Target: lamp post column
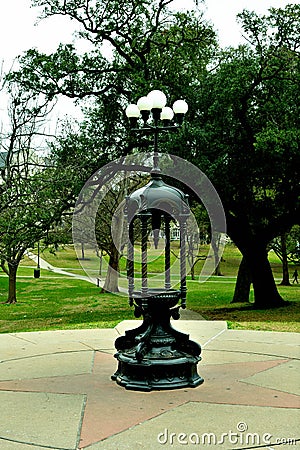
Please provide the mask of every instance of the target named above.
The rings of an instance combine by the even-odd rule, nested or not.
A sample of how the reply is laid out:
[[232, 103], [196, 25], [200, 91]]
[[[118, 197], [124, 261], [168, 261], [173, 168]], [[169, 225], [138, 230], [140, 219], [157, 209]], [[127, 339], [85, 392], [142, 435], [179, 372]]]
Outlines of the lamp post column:
[[148, 219], [147, 215], [141, 215], [142, 229], [141, 243], [142, 261], [142, 288], [141, 290], [142, 294], [147, 294], [148, 290], [148, 283], [147, 262], [147, 225]]
[[131, 221], [128, 226], [128, 232], [129, 236], [127, 250], [128, 254], [127, 263], [127, 273], [128, 283], [129, 303], [131, 307], [133, 304], [133, 299], [132, 297], [134, 289], [134, 236], [133, 221]]
[[187, 228], [186, 219], [185, 217], [180, 219], [180, 266], [181, 288], [181, 305], [184, 310], [186, 307], [186, 295], [187, 291], [186, 282], [186, 244]]
[[171, 287], [171, 283], [170, 262], [170, 217], [166, 215], [165, 218], [165, 289], [170, 289]]

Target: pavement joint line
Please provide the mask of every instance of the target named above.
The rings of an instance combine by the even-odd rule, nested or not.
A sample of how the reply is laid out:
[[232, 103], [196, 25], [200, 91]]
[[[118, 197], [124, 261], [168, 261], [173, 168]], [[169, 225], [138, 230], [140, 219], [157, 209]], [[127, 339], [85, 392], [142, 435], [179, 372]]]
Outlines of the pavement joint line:
[[[262, 445], [247, 447], [237, 448], [239, 449], [233, 448], [227, 450], [249, 450], [260, 449], [264, 448], [267, 450], [273, 450], [273, 447], [278, 446], [285, 446], [288, 444], [280, 443], [275, 443], [266, 445]], [[298, 438], [292, 441], [295, 442], [295, 443], [300, 441]]]
[[[288, 391], [284, 391], [281, 389], [280, 389], [273, 387], [272, 390], [277, 392], [281, 393], [281, 394], [286, 392], [289, 393]], [[245, 380], [241, 379], [237, 381], [248, 385], [253, 386], [253, 384]], [[281, 408], [286, 409], [286, 407], [284, 406], [273, 406], [273, 408]], [[267, 372], [268, 370], [272, 370], [270, 369], [266, 369], [258, 372], [257, 373]], [[284, 362], [283, 360], [282, 364], [284, 364], [288, 361]], [[239, 449], [237, 450], [241, 450], [243, 449]]]
[[267, 356], [271, 357], [275, 359], [286, 359], [289, 361], [297, 360], [298, 362], [300, 359], [300, 357], [288, 357], [285, 355], [277, 355], [261, 352], [245, 351], [237, 350], [217, 349], [206, 349], [206, 351], [219, 352], [238, 353], [256, 355], [260, 355]]
[[203, 348], [208, 344], [217, 338], [226, 331], [228, 330], [226, 329], [224, 329], [222, 330], [214, 336], [212, 337], [206, 342], [202, 345], [202, 349]]
[[9, 333], [9, 337], [10, 336], [23, 341], [36, 345], [38, 345], [37, 343], [28, 339], [21, 337], [16, 333]]
[[110, 351], [116, 351], [116, 348], [114, 347], [112, 347], [108, 349], [96, 349], [95, 352], [103, 353], [107, 354], [111, 354]]
[[14, 439], [7, 438], [0, 436], [0, 441], [2, 440], [8, 442], [26, 445], [36, 447], [43, 448], [51, 450], [77, 450], [77, 448], [55, 447], [51, 446], [47, 445], [47, 446], [42, 444], [38, 444], [30, 442], [22, 441]]
[[8, 362], [13, 361], [25, 360], [27, 359], [36, 358], [53, 355], [67, 354], [74, 353], [82, 353], [90, 351], [97, 351], [97, 350], [90, 348], [92, 349], [80, 350], [60, 351], [53, 352], [51, 351], [48, 353], [46, 353], [35, 355], [21, 356], [21, 357], [3, 360], [0, 361], [0, 363]]
[[93, 350], [93, 354], [90, 368], [90, 373], [94, 372], [93, 371], [95, 362], [96, 350]]
[[83, 401], [80, 418], [77, 433], [76, 446], [76, 450], [78, 450], [80, 445], [82, 429], [83, 428], [83, 424], [86, 408], [88, 397], [87, 393], [86, 395], [85, 393], [83, 396]]
[[86, 351], [90, 350], [91, 351], [96, 351], [94, 347], [84, 342], [78, 341], [80, 344], [86, 347], [87, 347], [88, 350], [83, 350], [81, 351]]
[[[85, 346], [86, 348], [87, 346], [87, 350], [81, 350], [84, 351], [102, 351], [106, 352], [112, 349], [114, 349], [114, 347], [102, 348], [102, 346], [100, 350], [100, 348], [95, 348], [95, 346], [90, 345], [86, 343], [78, 341], [80, 344]], [[67, 352], [65, 353], [69, 353], [71, 352]]]

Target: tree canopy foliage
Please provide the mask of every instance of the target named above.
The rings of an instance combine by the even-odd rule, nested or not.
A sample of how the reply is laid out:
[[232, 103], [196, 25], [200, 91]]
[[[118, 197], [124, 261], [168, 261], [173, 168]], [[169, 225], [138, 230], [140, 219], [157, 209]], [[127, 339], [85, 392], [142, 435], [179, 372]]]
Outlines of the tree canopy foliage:
[[264, 17], [245, 10], [238, 16], [247, 42], [237, 48], [219, 49], [213, 28], [205, 22], [200, 9], [184, 13], [171, 11], [172, 0], [95, 1], [91, 0], [33, 0], [33, 5], [43, 7], [43, 18], [61, 14], [78, 24], [78, 36], [89, 43], [91, 50], [79, 55], [73, 45], [60, 45], [56, 52], [47, 56], [31, 48], [20, 59], [20, 71], [10, 74], [9, 79], [19, 82], [25, 89], [44, 94], [50, 100], [59, 94], [78, 99], [89, 99], [80, 132], [65, 132], [54, 154], [63, 172], [69, 170], [77, 192], [96, 166], [130, 152], [149, 148], [149, 141], [143, 138], [138, 142], [129, 136], [124, 114], [125, 105], [148, 92], [152, 88], [161, 88], [167, 92], [171, 102], [178, 97], [185, 98], [190, 105], [188, 120], [182, 131], [163, 143], [164, 150], [179, 155], [199, 166], [211, 179], [218, 191], [224, 205], [228, 224], [228, 232], [243, 254], [245, 265], [250, 272], [254, 288], [256, 307], [272, 307], [284, 303], [277, 291], [267, 256], [267, 247], [269, 242], [299, 222], [299, 157], [299, 79], [300, 5], [288, 5], [284, 8], [271, 8]]
[[268, 16], [261, 17], [245, 11], [238, 16], [248, 37], [248, 43], [236, 49], [224, 49], [214, 68], [202, 77], [198, 87], [193, 85], [190, 97], [195, 119], [187, 129], [185, 139], [189, 143], [184, 155], [187, 159], [196, 161], [213, 181], [221, 197], [225, 208], [229, 235], [238, 246], [245, 258], [251, 272], [257, 306], [270, 306], [283, 303], [276, 288], [267, 258], [267, 246], [270, 241], [299, 221], [299, 178], [300, 157], [299, 148], [299, 48], [300, 41], [298, 32], [300, 12], [298, 4], [282, 10], [271, 9]]

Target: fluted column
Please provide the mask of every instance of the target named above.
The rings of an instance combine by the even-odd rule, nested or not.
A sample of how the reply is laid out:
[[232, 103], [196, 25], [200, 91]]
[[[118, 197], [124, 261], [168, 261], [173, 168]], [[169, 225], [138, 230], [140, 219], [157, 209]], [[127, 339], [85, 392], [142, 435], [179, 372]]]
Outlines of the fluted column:
[[170, 289], [171, 287], [171, 282], [170, 263], [170, 218], [169, 216], [165, 216], [165, 289]]
[[180, 266], [181, 288], [181, 305], [184, 309], [186, 306], [186, 295], [187, 291], [186, 282], [186, 244], [187, 228], [186, 219], [184, 219], [186, 218], [180, 219]]
[[148, 284], [147, 263], [147, 223], [148, 219], [147, 215], [141, 215], [142, 231], [141, 245], [142, 259], [142, 288], [141, 290], [143, 294], [147, 293], [148, 291]]

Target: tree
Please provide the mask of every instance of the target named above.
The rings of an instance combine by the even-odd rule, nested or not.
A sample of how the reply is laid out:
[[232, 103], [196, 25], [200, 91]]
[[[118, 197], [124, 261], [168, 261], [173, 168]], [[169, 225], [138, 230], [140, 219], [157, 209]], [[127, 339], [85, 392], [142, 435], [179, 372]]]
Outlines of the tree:
[[[187, 259], [190, 269], [191, 276], [192, 280], [195, 280], [195, 269], [198, 262], [202, 260], [205, 260], [207, 256], [205, 254], [201, 254], [200, 249], [201, 242], [205, 241], [206, 245], [208, 243], [206, 240], [206, 236], [209, 236], [210, 231], [210, 227], [209, 218], [206, 210], [203, 205], [196, 202], [192, 202], [191, 207], [191, 211], [194, 216], [190, 216], [187, 222]], [[216, 261], [220, 258], [215, 258], [216, 266], [218, 264]]]
[[[184, 95], [188, 81], [204, 68], [209, 54], [213, 49], [215, 35], [211, 27], [205, 23], [201, 14], [190, 13], [186, 14], [171, 12], [172, 0], [100, 1], [95, 2], [78, 0], [63, 1], [51, 0], [34, 0], [33, 4], [44, 8], [43, 14], [45, 18], [58, 14], [68, 17], [78, 23], [78, 36], [90, 43], [92, 50], [82, 55], [77, 54], [73, 45], [61, 45], [53, 55], [40, 54], [36, 49], [29, 50], [20, 60], [21, 70], [12, 74], [10, 79], [17, 80], [26, 88], [45, 95], [50, 99], [60, 94], [77, 99], [88, 99], [88, 105], [85, 110], [85, 119], [81, 125], [79, 132], [70, 130], [59, 140], [59, 146], [54, 149], [55, 158], [63, 170], [68, 167], [77, 169], [77, 183], [74, 179], [74, 192], [79, 193], [83, 184], [98, 168], [122, 155], [135, 151], [149, 148], [148, 138], [137, 141], [129, 135], [127, 122], [124, 112], [126, 103], [133, 101], [132, 92], [137, 96], [144, 95], [152, 88], [168, 86], [170, 96]], [[105, 57], [103, 47], [108, 45], [113, 52], [110, 58]]]
[[[60, 13], [78, 22], [81, 28], [79, 35], [91, 43], [94, 51], [79, 56], [72, 45], [60, 46], [53, 55], [43, 55], [32, 49], [20, 60], [21, 71], [12, 75], [26, 87], [45, 94], [51, 98], [60, 93], [75, 98], [96, 98], [95, 105], [89, 116], [91, 127], [100, 131], [97, 145], [109, 155], [119, 155], [150, 146], [146, 138], [137, 143], [125, 138], [124, 104], [146, 93], [150, 87], [166, 88], [171, 98], [185, 97], [190, 105], [189, 118], [190, 124], [171, 140], [171, 144], [164, 143], [165, 150], [198, 164], [207, 174], [218, 189], [226, 210], [229, 235], [241, 250], [251, 274], [257, 307], [271, 307], [283, 304], [283, 300], [278, 293], [267, 257], [267, 246], [270, 241], [296, 222], [299, 215], [299, 89], [299, 29], [299, 5], [288, 6], [284, 9], [270, 9], [269, 15], [261, 17], [245, 11], [239, 16], [248, 40], [247, 45], [218, 52], [213, 31], [204, 21], [200, 13], [170, 14], [171, 0], [144, 1], [140, 0], [115, 2], [72, 0], [34, 0], [35, 5], [43, 6], [45, 17]], [[104, 43], [109, 43], [113, 57], [105, 58], [102, 51]], [[114, 124], [117, 119], [119, 125], [116, 130]], [[85, 134], [82, 144], [87, 143]]]
[[283, 278], [280, 284], [283, 285], [288, 286], [290, 285], [288, 263], [291, 262], [295, 264], [299, 263], [300, 257], [299, 259], [300, 251], [299, 253], [300, 231], [300, 227], [296, 224], [291, 230], [282, 234], [278, 237], [273, 240], [270, 244], [270, 249], [274, 251], [282, 263]]
[[[211, 27], [203, 20], [203, 16], [199, 11], [187, 13], [175, 13], [171, 9], [174, 0], [132, 0], [113, 1], [99, 0], [95, 1], [71, 0], [33, 0], [33, 5], [43, 7], [42, 17], [47, 18], [56, 15], [61, 15], [74, 21], [78, 26], [77, 37], [86, 40], [92, 49], [84, 54], [77, 53], [73, 45], [60, 45], [55, 53], [49, 55], [43, 54], [34, 49], [28, 50], [19, 60], [21, 70], [11, 74], [11, 78], [18, 81], [26, 89], [45, 94], [48, 98], [52, 99], [61, 94], [76, 99], [88, 99], [88, 105], [85, 110], [86, 118], [85, 123], [81, 129], [80, 145], [108, 154], [107, 160], [112, 160], [130, 152], [135, 148], [149, 147], [149, 141], [144, 139], [137, 143], [135, 139], [128, 139], [128, 128], [124, 111], [127, 104], [154, 88], [167, 88], [170, 98], [185, 97], [189, 83], [205, 68], [211, 53], [215, 51], [215, 34]], [[105, 48], [111, 49], [111, 56], [105, 56]], [[96, 159], [89, 153], [90, 160]]]
[[[18, 79], [26, 87], [53, 98], [59, 94], [63, 94], [72, 98], [99, 97], [109, 95], [116, 92], [121, 99], [123, 95], [128, 99], [134, 91], [134, 83], [139, 87], [136, 91], [137, 96], [148, 88], [149, 82], [160, 80], [167, 84], [178, 85], [176, 78], [184, 82], [184, 76], [194, 67], [194, 72], [203, 61], [196, 58], [200, 48], [206, 58], [208, 48], [214, 41], [214, 31], [204, 21], [201, 14], [187, 13], [175, 13], [171, 9], [174, 0], [125, 0], [119, 1], [93, 0], [32, 0], [33, 5], [43, 8], [42, 17], [46, 18], [56, 15], [61, 15], [74, 21], [78, 26], [77, 37], [88, 41], [92, 50], [81, 55], [77, 53], [73, 45], [60, 45], [55, 53], [48, 55], [40, 53], [34, 49], [29, 50], [20, 60], [21, 70], [11, 76]], [[182, 60], [183, 56], [187, 66], [178, 71], [177, 62]], [[105, 56], [105, 48], [111, 50], [112, 57]], [[189, 59], [185, 58], [186, 47], [190, 47]]]
[[9, 124], [3, 124], [4, 131], [1, 137], [1, 146], [5, 150], [6, 158], [1, 171], [0, 192], [0, 254], [1, 268], [9, 276], [9, 286], [7, 303], [16, 303], [16, 279], [18, 267], [27, 249], [33, 247], [35, 243], [45, 236], [52, 225], [60, 220], [62, 211], [68, 203], [69, 193], [63, 179], [58, 180], [54, 178], [52, 168], [47, 164], [42, 156], [38, 154], [40, 149], [38, 138], [46, 138], [42, 128], [45, 122], [49, 108], [49, 102], [45, 99], [30, 92], [24, 92], [22, 88], [14, 84], [7, 86], [10, 97], [9, 114]]
[[248, 303], [249, 301], [250, 290], [252, 281], [251, 274], [246, 258], [243, 256], [239, 266], [237, 278], [233, 298], [231, 303]]
[[118, 292], [119, 290], [118, 282], [119, 270], [119, 262], [122, 255], [122, 249], [125, 245], [124, 238], [124, 216], [122, 213], [122, 209], [120, 206], [128, 191], [127, 186], [128, 185], [127, 180], [117, 180], [118, 176], [116, 176], [116, 182], [103, 199], [97, 213], [95, 230], [98, 249], [103, 252], [104, 251], [109, 257], [107, 272], [103, 288], [103, 292]]
[[270, 9], [269, 15], [261, 17], [246, 11], [239, 15], [249, 43], [236, 49], [226, 49], [207, 74], [200, 86], [191, 86], [196, 98], [191, 107], [196, 119], [190, 129], [186, 128], [186, 140], [189, 144], [189, 154], [186, 159], [198, 158], [198, 163], [211, 179], [219, 193], [225, 208], [228, 226], [228, 234], [242, 252], [244, 259], [243, 263], [250, 271], [254, 289], [255, 307], [272, 307], [285, 304], [277, 290], [268, 259], [267, 248], [270, 241], [299, 221], [299, 169], [300, 165], [299, 138], [299, 48], [300, 40], [298, 30], [300, 11], [299, 5], [290, 5], [283, 9]]

